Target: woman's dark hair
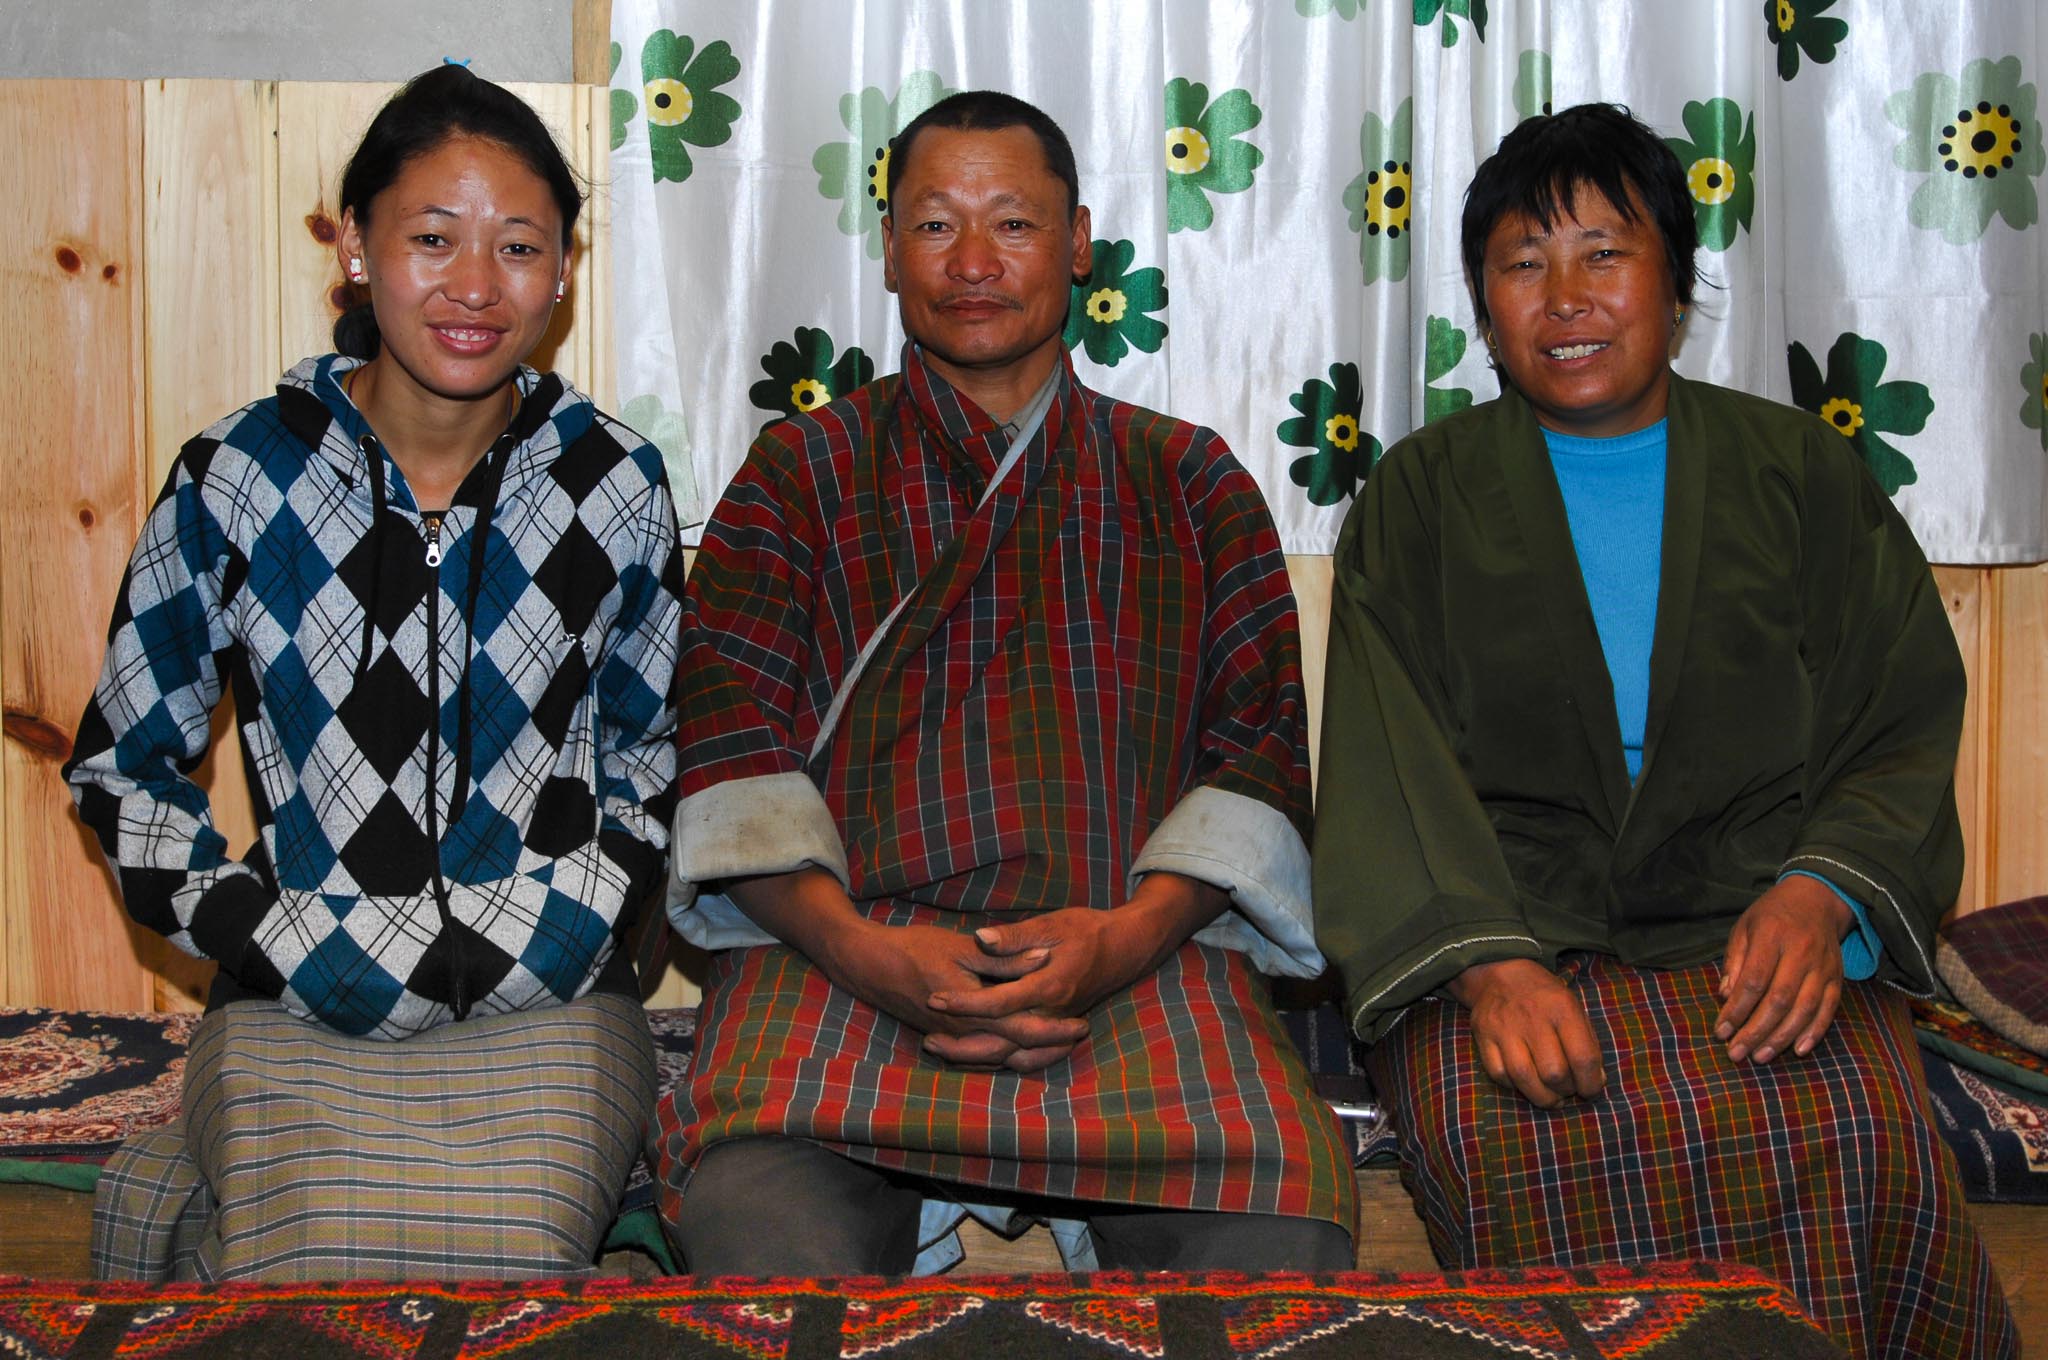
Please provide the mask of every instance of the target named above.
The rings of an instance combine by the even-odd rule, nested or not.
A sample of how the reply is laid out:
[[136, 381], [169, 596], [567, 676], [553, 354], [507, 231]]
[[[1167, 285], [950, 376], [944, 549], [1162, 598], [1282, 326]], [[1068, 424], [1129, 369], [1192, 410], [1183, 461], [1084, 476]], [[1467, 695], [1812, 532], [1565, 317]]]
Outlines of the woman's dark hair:
[[1699, 233], [1684, 169], [1666, 143], [1622, 106], [1590, 102], [1524, 121], [1504, 137], [1496, 150], [1478, 169], [1466, 195], [1461, 226], [1461, 254], [1481, 329], [1491, 322], [1484, 297], [1482, 266], [1487, 239], [1502, 218], [1521, 213], [1548, 231], [1559, 217], [1573, 215], [1575, 193], [1584, 187], [1598, 191], [1632, 224], [1644, 210], [1662, 237], [1678, 302], [1690, 308], [1699, 278], [1695, 261]]
[[1064, 184], [1068, 194], [1068, 214], [1071, 218], [1080, 203], [1077, 168], [1071, 144], [1057, 122], [1034, 105], [1001, 91], [980, 90], [957, 93], [941, 100], [911, 120], [890, 142], [890, 155], [885, 185], [887, 197], [892, 203], [916, 138], [928, 127], [960, 131], [999, 131], [1020, 126], [1029, 129], [1037, 138], [1049, 171]]
[[[411, 161], [434, 150], [450, 137], [465, 136], [489, 140], [514, 155], [546, 183], [562, 218], [562, 245], [567, 250], [584, 199], [579, 183], [544, 124], [522, 99], [460, 65], [444, 64], [421, 73], [406, 84], [375, 115], [342, 175], [337, 211], [352, 211], [359, 226], [367, 228], [372, 200], [393, 183]], [[337, 351], [355, 358], [375, 358], [381, 343], [371, 305], [366, 301], [347, 310], [334, 324], [333, 339]]]

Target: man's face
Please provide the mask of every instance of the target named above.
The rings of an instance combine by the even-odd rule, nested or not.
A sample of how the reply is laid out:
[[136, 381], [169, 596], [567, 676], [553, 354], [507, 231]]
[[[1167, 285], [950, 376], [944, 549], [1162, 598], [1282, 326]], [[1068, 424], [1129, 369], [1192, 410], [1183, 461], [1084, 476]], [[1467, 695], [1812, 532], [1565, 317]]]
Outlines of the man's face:
[[976, 397], [1029, 376], [1033, 385], [1049, 371], [1067, 319], [1072, 283], [1091, 269], [1089, 212], [1069, 209], [1066, 187], [1049, 168], [1033, 131], [1022, 126], [993, 131], [928, 128], [916, 137], [884, 221], [884, 285], [897, 294], [905, 331], [923, 347], [941, 374]]

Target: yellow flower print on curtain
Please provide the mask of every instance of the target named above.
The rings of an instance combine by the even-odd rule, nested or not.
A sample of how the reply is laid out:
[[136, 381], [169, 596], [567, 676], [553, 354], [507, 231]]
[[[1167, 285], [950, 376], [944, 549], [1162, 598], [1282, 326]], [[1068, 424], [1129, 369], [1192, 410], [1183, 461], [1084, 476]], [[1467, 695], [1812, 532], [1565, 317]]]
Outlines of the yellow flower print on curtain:
[[1206, 86], [1176, 77], [1165, 86], [1165, 164], [1167, 175], [1167, 217], [1169, 233], [1185, 230], [1206, 231], [1214, 219], [1207, 193], [1236, 193], [1250, 188], [1264, 153], [1241, 137], [1259, 124], [1263, 114], [1246, 89], [1225, 90], [1210, 103]]
[[1414, 188], [1412, 164], [1412, 99], [1403, 99], [1389, 124], [1368, 111], [1360, 128], [1362, 172], [1347, 185], [1342, 197], [1350, 229], [1359, 235], [1365, 283], [1403, 280], [1407, 276], [1410, 258]]
[[1889, 357], [1883, 344], [1853, 333], [1842, 333], [1830, 349], [1825, 379], [1807, 347], [1795, 341], [1787, 349], [1794, 404], [1813, 412], [1851, 442], [1889, 496], [1919, 479], [1912, 460], [1879, 434], [1914, 435], [1922, 431], [1935, 406], [1927, 386], [1911, 381], [1880, 382]]
[[1743, 110], [1731, 99], [1718, 98], [1705, 102], [1687, 102], [1681, 117], [1689, 139], [1665, 138], [1685, 170], [1701, 246], [1714, 251], [1727, 251], [1740, 231], [1750, 230], [1755, 200], [1756, 137], [1753, 114], [1745, 121]]
[[1894, 162], [1904, 170], [1928, 174], [1910, 199], [1908, 216], [1913, 226], [1938, 231], [1952, 245], [1967, 245], [1981, 238], [1995, 215], [2016, 231], [2032, 226], [2040, 217], [2035, 179], [2048, 163], [2036, 110], [2036, 86], [2023, 81], [2019, 58], [2011, 56], [1996, 62], [1986, 58], [1968, 63], [1959, 81], [1940, 71], [1921, 74], [1910, 89], [1892, 94], [1884, 106], [1888, 120], [1907, 134], [1894, 150]]
[[688, 146], [709, 147], [726, 143], [742, 108], [735, 99], [714, 89], [739, 75], [740, 64], [725, 40], [713, 41], [698, 52], [692, 38], [661, 28], [650, 35], [642, 49], [643, 105], [648, 127], [650, 160], [655, 181], [686, 181], [694, 169]]

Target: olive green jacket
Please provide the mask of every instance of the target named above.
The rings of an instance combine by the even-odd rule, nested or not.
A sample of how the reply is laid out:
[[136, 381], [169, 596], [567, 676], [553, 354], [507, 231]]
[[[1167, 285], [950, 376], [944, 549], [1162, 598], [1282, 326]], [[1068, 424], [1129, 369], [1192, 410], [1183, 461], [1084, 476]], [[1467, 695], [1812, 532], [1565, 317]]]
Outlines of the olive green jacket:
[[1789, 867], [1811, 868], [1864, 902], [1885, 946], [1879, 976], [1932, 990], [1932, 928], [1959, 891], [1963, 849], [1952, 784], [1966, 687], [1960, 657], [1929, 569], [1909, 529], [1842, 437], [1810, 415], [1741, 393], [1672, 378], [1665, 516], [1643, 767], [1630, 785], [1611, 684], [1548, 455], [1529, 405], [1515, 392], [1430, 426], [1395, 445], [1371, 473], [1337, 544], [1313, 864], [1318, 942], [1342, 973], [1354, 1030], [1372, 1038], [1407, 1005], [1476, 963], [1593, 949], [1644, 966], [1688, 966], [1720, 956], [1735, 919]]

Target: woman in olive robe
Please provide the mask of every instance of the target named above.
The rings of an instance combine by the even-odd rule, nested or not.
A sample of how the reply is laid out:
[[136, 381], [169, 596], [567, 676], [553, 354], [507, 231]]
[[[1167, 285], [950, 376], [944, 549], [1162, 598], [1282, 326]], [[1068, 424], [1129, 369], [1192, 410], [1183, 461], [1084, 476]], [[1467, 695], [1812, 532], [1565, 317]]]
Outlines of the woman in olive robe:
[[1932, 930], [1958, 892], [1963, 852], [1952, 786], [1966, 682], [1938, 594], [1910, 531], [1840, 434], [1809, 414], [1673, 375], [1668, 360], [1694, 293], [1696, 232], [1683, 170], [1657, 136], [1618, 108], [1592, 104], [1522, 123], [1476, 174], [1462, 223], [1464, 261], [1503, 395], [1398, 443], [1371, 473], [1338, 544], [1313, 866], [1319, 942], [1339, 968], [1379, 1092], [1400, 1124], [1404, 1172], [1442, 1259], [1463, 1268], [1712, 1257], [1752, 1262], [1790, 1285], [1823, 1327], [1858, 1354], [2010, 1355], [2017, 1337], [1945, 1150], [1926, 1123], [1924, 1083], [1901, 990], [1932, 990]]

